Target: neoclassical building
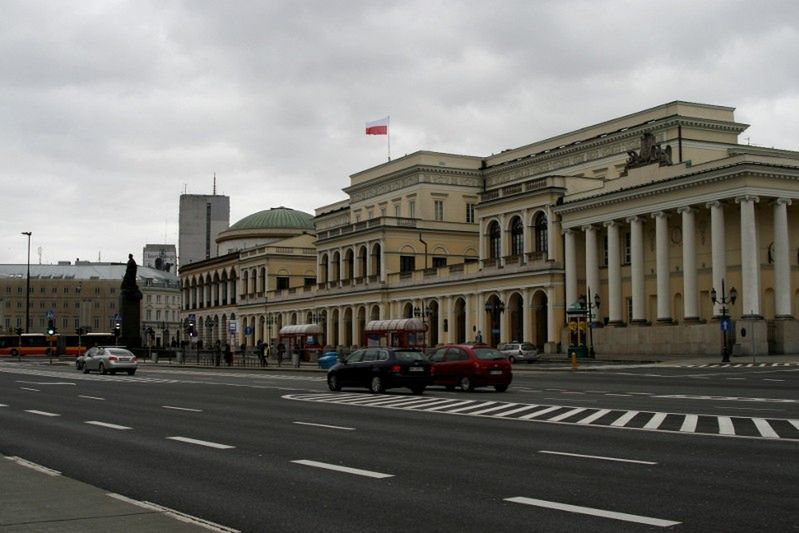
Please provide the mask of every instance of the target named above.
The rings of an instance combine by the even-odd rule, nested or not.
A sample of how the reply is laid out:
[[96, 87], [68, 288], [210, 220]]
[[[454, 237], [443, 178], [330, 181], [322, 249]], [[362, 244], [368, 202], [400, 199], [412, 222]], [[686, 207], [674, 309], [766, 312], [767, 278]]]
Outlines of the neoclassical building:
[[[370, 320], [418, 316], [428, 324], [427, 345], [481, 338], [493, 344], [514, 340], [532, 341], [549, 353], [563, 352], [568, 344], [567, 309], [582, 300], [599, 303], [592, 315], [595, 348], [599, 353], [680, 354], [716, 353], [720, 350], [722, 310], [733, 318], [727, 335], [734, 354], [799, 353], [799, 206], [799, 152], [742, 145], [736, 140], [748, 126], [735, 121], [733, 108], [676, 101], [490, 156], [478, 157], [421, 151], [352, 175], [345, 200], [315, 210], [314, 230], [304, 235], [306, 246], [286, 246], [284, 250], [250, 247], [231, 257], [226, 279], [239, 280], [237, 314], [245, 313], [257, 339], [274, 338], [282, 325], [320, 323], [331, 346], [362, 345], [365, 325]], [[291, 276], [287, 285], [268, 283], [244, 290], [240, 280], [281, 269], [308, 274]], [[728, 296], [734, 286], [739, 299], [722, 307], [710, 296]]]

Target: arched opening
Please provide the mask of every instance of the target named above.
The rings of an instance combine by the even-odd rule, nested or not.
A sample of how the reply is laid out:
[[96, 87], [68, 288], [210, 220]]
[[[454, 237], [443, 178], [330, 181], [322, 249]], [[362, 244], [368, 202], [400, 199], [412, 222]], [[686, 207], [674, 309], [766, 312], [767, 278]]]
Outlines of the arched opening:
[[381, 247], [379, 243], [375, 243], [372, 248], [372, 258], [371, 256], [372, 267], [371, 269], [372, 275], [375, 279], [379, 279], [381, 276], [382, 267], [381, 260]]
[[524, 302], [522, 296], [518, 293], [514, 292], [510, 297], [506, 309], [506, 318], [508, 326], [508, 339], [503, 339], [503, 341], [523, 342], [528, 339], [524, 339], [523, 318], [523, 308]]
[[332, 263], [331, 282], [338, 282], [341, 278], [341, 254], [337, 251], [333, 253], [332, 259]]
[[367, 274], [367, 268], [368, 254], [366, 246], [360, 246], [358, 253], [358, 259], [360, 279], [366, 278]]
[[453, 315], [455, 324], [448, 325], [450, 326], [452, 332], [450, 338], [457, 343], [466, 343], [466, 323], [465, 300], [462, 298], [457, 298], [454, 303], [454, 311]]
[[515, 258], [523, 255], [524, 251], [524, 226], [521, 217], [516, 216], [511, 220], [510, 227], [510, 255]]
[[328, 255], [323, 253], [320, 257], [319, 269], [320, 275], [320, 280], [317, 282], [324, 285], [328, 284], [329, 278], [328, 266], [329, 264]]
[[484, 305], [484, 311], [486, 314], [486, 323], [488, 327], [486, 332], [483, 332], [483, 340], [492, 346], [497, 346], [500, 342], [500, 323], [504, 309], [504, 303], [502, 303], [498, 296], [494, 294], [487, 299]]
[[489, 226], [488, 232], [489, 252], [489, 259], [497, 261], [501, 256], [501, 229], [499, 223], [496, 221], [492, 221]]
[[353, 280], [354, 276], [353, 270], [354, 268], [354, 253], [352, 249], [347, 249], [345, 256], [345, 260], [344, 269], [345, 267], [344, 275], [345, 279], [349, 280]]
[[437, 300], [431, 300], [427, 306], [430, 311], [430, 315], [428, 319], [428, 325], [429, 327], [428, 332], [429, 346], [437, 346], [440, 342], [438, 334], [439, 328], [439, 322], [440, 318], [439, 313], [439, 305]]
[[333, 309], [331, 313], [331, 337], [330, 344], [337, 347], [341, 345], [339, 337], [339, 313], [338, 309]]
[[344, 338], [342, 339], [342, 343], [345, 347], [349, 347], [354, 344], [352, 336], [353, 322], [353, 315], [352, 308], [348, 307], [344, 311], [343, 315], [344, 325]]
[[412, 303], [408, 302], [407, 302], [403, 305], [402, 310], [402, 318], [412, 318], [413, 316], [413, 307]]
[[369, 316], [369, 320], [379, 320], [380, 318], [380, 309], [378, 305], [373, 305], [371, 308]]
[[534, 223], [534, 242], [535, 250], [542, 259], [548, 251], [548, 222], [546, 214], [544, 212], [540, 212], [535, 216]]
[[538, 291], [532, 296], [531, 309], [531, 318], [533, 322], [532, 326], [532, 338], [528, 340], [537, 346], [541, 351], [547, 340], [548, 306], [548, 299], [545, 291]]
[[366, 320], [366, 311], [365, 307], [361, 306], [357, 308], [356, 323], [356, 327], [355, 338], [353, 344], [364, 344], [363, 340], [363, 336], [365, 328]]

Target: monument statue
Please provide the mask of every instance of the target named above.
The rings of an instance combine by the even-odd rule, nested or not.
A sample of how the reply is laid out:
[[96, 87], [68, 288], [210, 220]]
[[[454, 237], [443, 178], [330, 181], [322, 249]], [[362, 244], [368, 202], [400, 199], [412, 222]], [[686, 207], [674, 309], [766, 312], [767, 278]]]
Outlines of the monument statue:
[[126, 270], [122, 281], [120, 295], [119, 310], [121, 317], [121, 334], [119, 338], [120, 344], [132, 348], [141, 346], [141, 319], [140, 302], [142, 298], [142, 294], [136, 282], [137, 272], [137, 266], [132, 254], [129, 254]]
[[650, 131], [641, 136], [641, 148], [639, 153], [633, 150], [627, 151], [628, 159], [625, 165], [624, 173], [626, 174], [627, 170], [657, 163], [660, 166], [668, 166], [672, 165], [672, 149], [668, 145], [664, 150], [659, 143], [656, 143], [655, 137]]

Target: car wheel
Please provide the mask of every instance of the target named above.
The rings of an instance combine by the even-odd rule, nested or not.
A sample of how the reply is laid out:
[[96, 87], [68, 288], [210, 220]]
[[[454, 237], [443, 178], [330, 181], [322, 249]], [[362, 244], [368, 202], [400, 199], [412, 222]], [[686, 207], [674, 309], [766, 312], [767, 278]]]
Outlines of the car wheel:
[[341, 390], [341, 386], [336, 375], [334, 374], [330, 374], [332, 375], [328, 375], [327, 382], [328, 382], [328, 386], [331, 391], [336, 391], [336, 392]]
[[90, 371], [88, 367], [84, 364], [82, 369], [84, 374], [89, 374]]
[[107, 371], [103, 363], [100, 363], [98, 369], [98, 370], [101, 374], [106, 375], [107, 373]]
[[411, 390], [414, 395], [420, 395], [424, 393], [426, 386], [419, 386], [417, 387], [412, 387]]
[[128, 375], [133, 376], [135, 374], [136, 370], [135, 369], [131, 369], [127, 371]]
[[462, 376], [459, 382], [460, 388], [464, 391], [473, 391], [474, 389], [474, 385], [471, 379], [467, 376]]
[[370, 391], [373, 393], [382, 393], [385, 389], [383, 381], [380, 376], [373, 376], [370, 383]]
[[511, 364], [515, 363], [516, 360], [514, 356], [509, 356], [509, 361]]
[[495, 385], [494, 387], [497, 392], [503, 392], [507, 391], [508, 387], [507, 383], [503, 385]]

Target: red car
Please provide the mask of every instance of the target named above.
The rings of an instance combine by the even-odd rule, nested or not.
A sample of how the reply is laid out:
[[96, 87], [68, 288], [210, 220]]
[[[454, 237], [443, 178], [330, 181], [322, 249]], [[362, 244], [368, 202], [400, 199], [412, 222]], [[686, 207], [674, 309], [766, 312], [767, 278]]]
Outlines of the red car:
[[477, 387], [493, 386], [497, 392], [505, 392], [512, 380], [512, 367], [510, 362], [504, 354], [486, 344], [453, 344], [441, 346], [428, 352], [428, 357], [432, 364], [433, 385], [444, 385], [449, 391], [458, 386], [465, 391], [470, 391]]

